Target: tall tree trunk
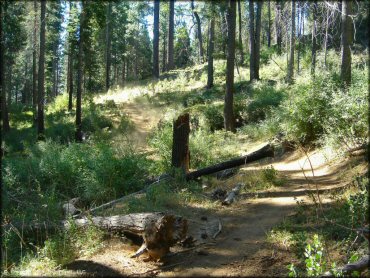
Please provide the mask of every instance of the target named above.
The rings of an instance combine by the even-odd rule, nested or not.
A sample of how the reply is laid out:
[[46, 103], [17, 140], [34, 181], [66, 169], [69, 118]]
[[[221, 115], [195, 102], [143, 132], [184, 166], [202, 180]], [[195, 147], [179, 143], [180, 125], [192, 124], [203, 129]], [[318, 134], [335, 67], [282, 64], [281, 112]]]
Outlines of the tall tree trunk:
[[222, 52], [224, 56], [224, 58], [226, 58], [226, 54], [227, 38], [227, 22], [226, 18], [227, 16], [222, 10], [221, 15], [221, 27], [222, 41]]
[[165, 32], [163, 32], [163, 46], [162, 67], [162, 72], [166, 72], [167, 69], [166, 64], [167, 55], [166, 48], [167, 40], [166, 42], [166, 37], [167, 37]]
[[56, 80], [56, 73], [57, 69], [56, 60], [56, 55], [55, 46], [53, 50], [52, 67], [52, 90], [51, 99], [55, 98], [56, 96], [56, 85], [57, 87]]
[[352, 21], [351, 17], [352, 9], [352, 1], [344, 0], [342, 2], [342, 22], [341, 27], [342, 31], [341, 44], [341, 79], [344, 85], [348, 87], [351, 83], [351, 51], [350, 47], [352, 43], [353, 38]]
[[153, 75], [155, 78], [159, 78], [159, 21], [160, 5], [159, 0], [155, 0], [154, 3], [154, 18], [153, 37]]
[[83, 138], [82, 137], [82, 111], [81, 106], [82, 102], [83, 72], [83, 56], [84, 38], [85, 16], [85, 5], [84, 0], [81, 4], [80, 27], [78, 46], [78, 60], [77, 83], [76, 106], [76, 125], [75, 140], [78, 142], [82, 142]]
[[255, 79], [260, 80], [259, 75], [260, 57], [260, 48], [261, 28], [261, 24], [262, 10], [262, 6], [263, 2], [258, 0], [257, 5], [256, 25], [255, 36]]
[[25, 64], [25, 70], [24, 75], [25, 81], [23, 91], [22, 89], [21, 102], [22, 104], [26, 104], [27, 100], [28, 84], [28, 77], [27, 79], [28, 71], [28, 62], [26, 59]]
[[56, 89], [55, 93], [57, 97], [58, 95], [59, 91], [58, 87], [59, 88], [60, 75], [59, 66], [59, 58], [57, 58], [56, 61]]
[[170, 0], [169, 18], [168, 25], [168, 46], [167, 65], [167, 69], [170, 70], [174, 69], [174, 6], [175, 0]]
[[38, 77], [38, 115], [37, 119], [38, 127], [38, 139], [44, 139], [44, 101], [45, 89], [44, 85], [45, 61], [45, 24], [46, 4], [46, 0], [41, 0], [41, 6], [40, 29], [40, 47]]
[[34, 124], [36, 123], [37, 119], [37, 78], [38, 80], [37, 73], [37, 0], [34, 0], [34, 12], [33, 33], [33, 50], [32, 55], [33, 63], [32, 70], [33, 74], [32, 91], [32, 100], [33, 120]]
[[241, 6], [241, 2], [242, 1], [238, 0], [238, 9], [239, 27], [239, 46], [241, 61], [240, 59], [240, 64], [243, 65], [244, 63], [244, 55], [242, 39], [242, 19]]
[[207, 88], [209, 88], [213, 87], [214, 79], [213, 57], [214, 47], [214, 35], [215, 21], [213, 17], [210, 19], [209, 36], [209, 40], [208, 47], [209, 45], [208, 52], [208, 73], [207, 84]]
[[292, 0], [291, 5], [291, 24], [290, 43], [290, 49], [289, 62], [288, 66], [287, 79], [288, 83], [292, 83], [293, 82], [294, 74], [294, 56], [295, 36], [295, 0]]
[[255, 55], [256, 57], [255, 48], [255, 37], [254, 18], [254, 2], [253, 0], [249, 0], [249, 33], [250, 43], [249, 41], [250, 48], [249, 46], [250, 52], [250, 81], [251, 81], [255, 80], [256, 76], [255, 71]]
[[329, 18], [329, 10], [327, 7], [326, 19], [325, 32], [324, 49], [324, 61], [325, 69], [327, 69], [327, 52], [328, 38], [328, 34]]
[[313, 4], [313, 8], [312, 13], [313, 17], [312, 32], [312, 45], [311, 64], [311, 75], [314, 76], [315, 76], [316, 58], [317, 41], [316, 40], [317, 21], [316, 16], [317, 18], [317, 1], [315, 0]]
[[67, 73], [67, 85], [68, 103], [68, 110], [71, 111], [73, 107], [73, 60], [72, 56], [73, 56], [71, 48], [72, 46], [70, 43], [69, 48], [68, 58]]
[[[6, 96], [6, 91], [4, 75], [5, 69], [5, 64], [4, 53], [5, 49], [4, 44], [3, 21], [4, 15], [4, 6], [3, 8], [4, 2], [0, 0], [0, 78], [1, 100], [1, 107], [2, 127], [1, 131], [6, 132], [10, 130], [9, 120], [7, 107]], [[1, 145], [1, 158], [3, 154], [3, 150]]]
[[202, 37], [201, 24], [200, 18], [197, 12], [194, 7], [194, 0], [191, 0], [191, 8], [194, 15], [196, 19], [197, 29], [197, 34], [199, 45], [199, 59], [200, 63], [203, 63], [204, 61], [203, 41]]
[[[68, 109], [70, 112], [73, 108], [73, 82], [74, 84], [73, 75], [73, 46], [71, 38], [70, 39], [71, 36], [69, 33], [68, 37], [69, 35], [70, 40], [68, 46], [68, 53], [67, 82], [68, 105]], [[73, 4], [71, 0], [70, 0], [69, 4], [69, 8], [70, 12], [69, 16], [71, 19]]]
[[276, 7], [275, 26], [275, 30], [277, 49], [278, 53], [281, 54], [282, 40], [282, 30], [281, 26], [282, 14], [282, 4], [284, 4], [280, 2], [276, 2], [275, 7]]
[[271, 1], [269, 0], [268, 3], [268, 20], [267, 37], [267, 44], [269, 48], [271, 45]]
[[126, 29], [125, 25], [126, 25], [126, 21], [125, 19], [124, 24], [125, 24], [123, 29], [123, 35], [122, 33], [123, 39], [123, 45], [122, 62], [122, 87], [124, 87], [125, 86], [126, 76], [127, 61], [126, 56], [126, 38], [125, 40], [126, 33]]
[[302, 14], [301, 9], [303, 9], [300, 2], [298, 0], [297, 4], [298, 8], [298, 23], [297, 21], [298, 29], [298, 42], [297, 59], [297, 72], [299, 75], [300, 69], [300, 61], [301, 43], [301, 34], [302, 18]]
[[106, 17], [107, 15], [106, 22], [106, 69], [106, 91], [108, 91], [110, 87], [110, 80], [111, 60], [111, 21], [112, 7], [112, 3], [113, 2], [109, 1], [107, 6]]
[[228, 50], [227, 55], [226, 78], [226, 88], [224, 110], [224, 120], [225, 130], [235, 132], [235, 120], [233, 108], [234, 81], [234, 75], [235, 53], [235, 40], [236, 18], [236, 1], [232, 0], [229, 0], [228, 9], [228, 19], [227, 17], [228, 25]]
[[11, 63], [9, 63], [7, 64], [8, 68], [8, 76], [7, 80], [8, 90], [8, 96], [7, 101], [8, 109], [11, 105], [11, 101], [12, 97], [11, 92], [12, 94], [12, 84], [13, 68], [13, 64]]

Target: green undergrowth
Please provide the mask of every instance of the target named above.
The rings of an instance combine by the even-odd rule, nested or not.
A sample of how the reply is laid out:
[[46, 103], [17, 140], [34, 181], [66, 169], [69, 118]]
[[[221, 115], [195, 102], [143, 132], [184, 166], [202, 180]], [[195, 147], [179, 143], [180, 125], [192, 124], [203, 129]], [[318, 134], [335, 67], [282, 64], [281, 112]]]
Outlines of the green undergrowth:
[[188, 208], [195, 208], [199, 206], [203, 207], [203, 209], [211, 208], [215, 205], [211, 201], [202, 194], [202, 190], [201, 183], [197, 181], [189, 181], [187, 182], [180, 172], [175, 171], [173, 177], [152, 185], [147, 189], [145, 193], [130, 197], [129, 199], [122, 203], [117, 204], [112, 208], [100, 213], [100, 215], [111, 215], [133, 213], [141, 212], [162, 211], [187, 216], [192, 213]]
[[[7, 276], [15, 277], [34, 276], [69, 276], [72, 274], [65, 270], [64, 269], [65, 266], [81, 256], [88, 256], [95, 253], [104, 247], [104, 240], [107, 236], [104, 232], [92, 225], [87, 226], [83, 229], [79, 228], [71, 222], [71, 227], [67, 230], [62, 231], [49, 235], [47, 239], [41, 244], [37, 246], [30, 244], [22, 246], [23, 248], [24, 255], [18, 265], [13, 265], [8, 262], [8, 257], [12, 250], [4, 249], [3, 253], [5, 257], [2, 265], [7, 267], [12, 271], [7, 273]], [[11, 241], [11, 234], [5, 234], [4, 241]]]
[[363, 176], [357, 176], [352, 182], [352, 186], [341, 194], [336, 194], [332, 196], [332, 202], [319, 205], [317, 196], [313, 194], [311, 198], [316, 200], [316, 204], [307, 204], [302, 201], [297, 201], [296, 214], [285, 219], [281, 224], [270, 230], [266, 237], [274, 248], [283, 248], [288, 251], [293, 252], [299, 263], [290, 265], [286, 272], [293, 276], [317, 276], [327, 271], [331, 271], [337, 275], [341, 275], [340, 273], [336, 273], [337, 267], [357, 260], [366, 253], [368, 246], [368, 242], [357, 233], [357, 229], [365, 227], [369, 225], [369, 205], [368, 201], [369, 187], [369, 183], [367, 177]]

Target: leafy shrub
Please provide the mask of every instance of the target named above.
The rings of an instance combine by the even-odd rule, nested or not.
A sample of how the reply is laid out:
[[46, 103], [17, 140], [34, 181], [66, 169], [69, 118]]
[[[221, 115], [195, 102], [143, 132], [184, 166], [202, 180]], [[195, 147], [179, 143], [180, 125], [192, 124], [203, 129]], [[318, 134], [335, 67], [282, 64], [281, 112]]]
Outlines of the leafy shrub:
[[283, 93], [274, 89], [274, 88], [265, 83], [259, 83], [261, 84], [256, 84], [252, 91], [252, 97], [239, 105], [239, 110], [237, 104], [236, 114], [240, 114], [243, 119], [248, 123], [256, 123], [265, 119], [270, 116], [272, 112], [275, 107], [279, 106], [284, 97]]
[[90, 102], [88, 106], [85, 108], [83, 112], [82, 123], [83, 130], [90, 132], [95, 132], [100, 130], [104, 128], [112, 128], [113, 126], [112, 122], [108, 117], [104, 116], [101, 110], [97, 105], [92, 102]]
[[[36, 214], [43, 219], [47, 217], [56, 218], [61, 217], [58, 208], [58, 200], [79, 196], [87, 202], [100, 203], [124, 194], [135, 191], [140, 188], [145, 178], [145, 168], [147, 163], [144, 157], [128, 151], [119, 153], [105, 144], [79, 144], [75, 143], [65, 146], [50, 141], [40, 142], [33, 147], [27, 150], [28, 155], [21, 160], [17, 157], [4, 159], [3, 168], [4, 191], [6, 196], [12, 196], [25, 202], [11, 204], [4, 212], [8, 213], [25, 209], [29, 218]], [[27, 202], [34, 204], [31, 209], [24, 207]]]
[[[368, 136], [368, 100], [367, 75], [365, 71], [354, 69], [353, 72], [352, 84], [347, 91], [337, 90], [332, 96], [331, 102], [332, 104], [328, 109], [328, 117], [326, 121], [323, 121], [323, 125], [325, 136], [322, 141], [323, 143], [328, 145], [337, 150], [343, 150], [366, 144]], [[342, 147], [344, 143], [345, 148]]]
[[323, 123], [328, 117], [328, 109], [330, 109], [331, 103], [331, 96], [336, 87], [330, 79], [326, 78], [317, 79], [308, 83], [296, 85], [291, 91], [288, 98], [282, 103], [282, 111], [283, 121], [281, 125], [282, 129], [287, 135], [289, 139], [296, 140], [304, 143], [308, 143], [318, 139], [323, 134], [324, 130]]
[[210, 130], [210, 131], [214, 132], [215, 130], [219, 130], [223, 128], [224, 126], [224, 118], [220, 108], [223, 106], [217, 105], [212, 105], [208, 104], [210, 105], [205, 106], [205, 108], [203, 111], [205, 117], [207, 121], [208, 126]]

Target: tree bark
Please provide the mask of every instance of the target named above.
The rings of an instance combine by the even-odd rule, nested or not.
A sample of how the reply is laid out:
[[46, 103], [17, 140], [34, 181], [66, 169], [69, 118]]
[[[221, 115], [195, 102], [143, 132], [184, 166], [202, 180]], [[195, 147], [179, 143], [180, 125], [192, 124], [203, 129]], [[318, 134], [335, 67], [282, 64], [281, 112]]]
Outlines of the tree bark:
[[191, 0], [191, 8], [196, 19], [197, 29], [197, 34], [199, 45], [199, 59], [200, 63], [203, 63], [204, 61], [203, 41], [202, 37], [201, 24], [200, 18], [197, 12], [197, 11], [194, 10], [194, 0]]
[[290, 51], [288, 67], [287, 78], [288, 83], [293, 83], [294, 73], [294, 56], [295, 36], [295, 0], [292, 0], [291, 5], [291, 24], [290, 43]]
[[249, 41], [250, 48], [249, 46], [250, 52], [250, 81], [252, 81], [256, 79], [255, 68], [255, 55], [256, 57], [255, 48], [256, 44], [255, 43], [255, 37], [254, 18], [254, 2], [253, 0], [249, 0], [249, 33], [250, 43]]
[[271, 1], [269, 0], [268, 3], [268, 20], [267, 37], [267, 43], [268, 47], [271, 47]]
[[163, 47], [162, 66], [162, 72], [166, 72], [167, 69], [166, 64], [167, 55], [166, 46], [167, 43], [166, 38], [166, 32], [163, 32], [163, 45], [162, 43]]
[[37, 132], [38, 130], [38, 139], [43, 139], [44, 135], [44, 99], [45, 89], [44, 85], [45, 61], [45, 28], [46, 24], [45, 20], [46, 8], [46, 0], [42, 0], [41, 2], [40, 33], [40, 53], [39, 58], [38, 81], [38, 115], [37, 119], [38, 127]]
[[260, 80], [259, 75], [260, 57], [260, 46], [261, 28], [261, 24], [262, 10], [262, 6], [263, 2], [258, 0], [257, 5], [256, 25], [255, 36], [255, 64], [255, 79]]
[[276, 10], [275, 9], [276, 14], [275, 19], [275, 30], [277, 49], [278, 53], [281, 54], [282, 38], [281, 19], [282, 19], [281, 14], [282, 16], [282, 4], [284, 3], [276, 2], [275, 6]]
[[111, 21], [112, 7], [112, 3], [110, 0], [107, 5], [106, 18], [106, 75], [105, 82], [106, 80], [105, 88], [106, 86], [106, 91], [108, 91], [110, 87], [110, 80], [111, 60]]
[[82, 101], [82, 91], [83, 81], [82, 83], [83, 75], [83, 56], [84, 36], [85, 14], [85, 5], [84, 0], [81, 4], [80, 27], [80, 34], [78, 44], [78, 62], [77, 83], [76, 106], [76, 125], [75, 140], [78, 142], [82, 142], [82, 111], [81, 107]]
[[34, 0], [34, 12], [33, 33], [33, 50], [32, 55], [33, 63], [32, 72], [33, 70], [32, 94], [33, 122], [36, 123], [37, 121], [37, 94], [38, 96], [37, 89], [37, 78], [38, 80], [37, 73], [37, 0]]
[[341, 79], [344, 86], [348, 87], [351, 83], [351, 51], [350, 47], [352, 43], [353, 38], [352, 21], [351, 17], [352, 11], [352, 1], [344, 0], [342, 2], [342, 22], [341, 26], [342, 30], [341, 45]]
[[[2, 0], [0, 3], [0, 76], [1, 102], [1, 106], [2, 128], [2, 132], [6, 132], [10, 130], [9, 119], [7, 107], [6, 96], [6, 89], [4, 76], [5, 64], [4, 53], [5, 49], [4, 44], [3, 20], [4, 14], [4, 6], [3, 8], [4, 3]], [[3, 154], [3, 148], [1, 145], [1, 158]]]
[[242, 157], [237, 158], [227, 161], [214, 165], [191, 172], [186, 175], [186, 180], [193, 180], [204, 175], [208, 175], [214, 173], [227, 169], [235, 167], [244, 165], [258, 160], [263, 158], [270, 157], [274, 157], [274, 150], [272, 146], [268, 144], [256, 151], [246, 155]]
[[240, 64], [243, 65], [244, 63], [244, 53], [243, 49], [242, 34], [242, 19], [241, 6], [241, 2], [242, 1], [238, 0], [238, 9], [239, 27], [239, 48], [241, 60], [240, 59]]
[[170, 0], [169, 18], [168, 25], [168, 45], [167, 66], [167, 70], [171, 70], [174, 69], [174, 4], [175, 0]]
[[317, 22], [317, 1], [315, 0], [313, 4], [313, 8], [312, 13], [313, 17], [312, 32], [312, 45], [311, 64], [311, 75], [314, 76], [315, 76], [316, 61], [316, 54], [317, 42], [316, 38]]
[[[68, 57], [67, 76], [67, 85], [68, 103], [68, 109], [70, 112], [73, 108], [73, 48], [72, 50], [73, 46], [71, 36], [71, 34], [68, 35], [70, 40], [68, 46]], [[69, 4], [69, 8], [70, 12], [69, 16], [71, 19], [72, 14], [72, 10], [73, 6], [72, 1], [70, 0]]]
[[324, 49], [324, 61], [325, 69], [327, 69], [327, 50], [328, 38], [328, 34], [329, 18], [329, 9], [327, 9], [326, 18], [325, 32]]
[[226, 78], [226, 88], [224, 110], [224, 125], [226, 130], [229, 131], [236, 132], [235, 125], [235, 120], [233, 108], [234, 81], [234, 76], [235, 54], [235, 40], [236, 18], [236, 2], [233, 0], [229, 0], [228, 13], [228, 19], [227, 17], [228, 25], [228, 51], [227, 55]]
[[208, 65], [207, 88], [212, 88], [214, 84], [214, 72], [213, 63], [214, 43], [214, 34], [215, 22], [214, 18], [211, 18], [209, 23], [210, 25], [209, 30], [208, 57]]
[[26, 59], [25, 64], [25, 70], [24, 75], [25, 81], [23, 91], [22, 89], [21, 102], [22, 104], [26, 104], [27, 100], [28, 84], [28, 77], [27, 79], [28, 71], [28, 62]]
[[189, 169], [190, 156], [189, 149], [189, 140], [190, 128], [189, 113], [184, 113], [186, 114], [181, 115], [174, 121], [173, 128], [173, 135], [172, 158], [172, 167], [181, 168], [185, 174], [188, 173]]
[[155, 78], [159, 78], [159, 21], [160, 5], [159, 0], [155, 0], [154, 3], [154, 18], [153, 37], [153, 75]]

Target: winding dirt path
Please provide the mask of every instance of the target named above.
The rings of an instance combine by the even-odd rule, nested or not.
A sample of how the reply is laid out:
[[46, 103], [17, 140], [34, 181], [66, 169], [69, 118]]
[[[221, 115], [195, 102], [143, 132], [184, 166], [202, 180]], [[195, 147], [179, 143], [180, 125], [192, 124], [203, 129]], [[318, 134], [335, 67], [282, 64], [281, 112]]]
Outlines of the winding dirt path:
[[[199, 276], [283, 276], [287, 274], [286, 266], [291, 263], [293, 258], [286, 249], [273, 250], [266, 240], [266, 233], [272, 228], [283, 221], [285, 217], [294, 213], [297, 201], [311, 202], [307, 195], [308, 191], [324, 190], [330, 190], [344, 186], [346, 178], [342, 173], [354, 165], [349, 160], [342, 163], [327, 162], [324, 156], [321, 152], [310, 153], [310, 159], [314, 172], [313, 176], [310, 164], [306, 157], [297, 152], [285, 155], [278, 159], [269, 159], [262, 163], [256, 163], [240, 170], [239, 175], [246, 174], [251, 171], [272, 165], [277, 170], [285, 175], [287, 182], [285, 186], [259, 193], [257, 198], [252, 198], [255, 194], [241, 194], [235, 203], [229, 207], [218, 207], [209, 215], [210, 211], [200, 207], [186, 207], [186, 216], [189, 220], [189, 234], [203, 243], [194, 248], [186, 250], [177, 248], [163, 263], [143, 262], [142, 258], [130, 259], [129, 256], [138, 246], [131, 246], [119, 239], [109, 242], [109, 246], [94, 256], [77, 260], [69, 269], [90, 275], [109, 276], [127, 275], [140, 276], [182, 276], [186, 277]], [[219, 218], [222, 223], [222, 231], [216, 239], [212, 239], [213, 231], [208, 232], [208, 239], [202, 240], [199, 236], [200, 231], [209, 231]], [[225, 186], [232, 187], [238, 177], [234, 176], [226, 182]], [[366, 165], [360, 164], [358, 171], [366, 171]], [[324, 198], [323, 203], [330, 200]], [[208, 219], [203, 221], [205, 215]]]

